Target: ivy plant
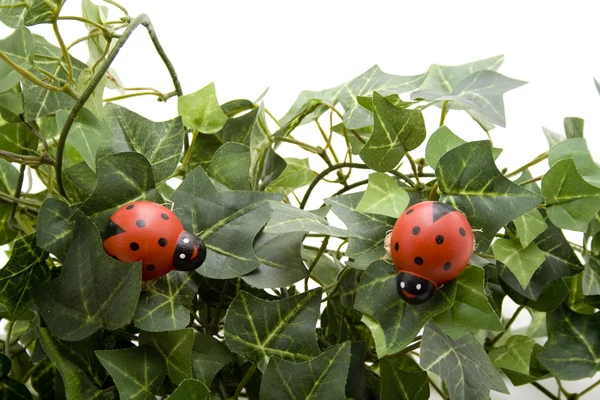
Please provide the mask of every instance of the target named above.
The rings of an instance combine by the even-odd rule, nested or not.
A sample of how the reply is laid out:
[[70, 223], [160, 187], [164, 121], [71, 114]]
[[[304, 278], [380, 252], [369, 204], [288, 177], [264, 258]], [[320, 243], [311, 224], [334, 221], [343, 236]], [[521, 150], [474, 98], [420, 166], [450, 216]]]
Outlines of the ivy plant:
[[[0, 359], [0, 397], [8, 399], [366, 399], [428, 399], [432, 393], [453, 400], [489, 399], [492, 391], [508, 393], [507, 384], [532, 385], [550, 399], [581, 399], [600, 384], [599, 380], [572, 394], [561, 383], [597, 377], [600, 361], [600, 170], [586, 144], [582, 118], [565, 117], [563, 134], [546, 131], [548, 150], [511, 172], [495, 161], [502, 150], [493, 146], [493, 127], [506, 125], [503, 94], [526, 83], [498, 72], [504, 60], [501, 55], [457, 66], [433, 65], [419, 76], [392, 75], [375, 66], [332, 88], [302, 91], [284, 116], [276, 119], [262, 100], [235, 99], [221, 103], [214, 85], [184, 89], [147, 15], [131, 16], [118, 2], [82, 0], [82, 15], [64, 15], [63, 0], [3, 0], [0, 5], [0, 21], [14, 30], [0, 44], [0, 244], [8, 246], [8, 261], [0, 271], [0, 315], [3, 330]], [[424, 304], [408, 305], [397, 295], [396, 269], [386, 257], [386, 235], [405, 208], [428, 199], [447, 203], [464, 212], [475, 233], [476, 249], [465, 271]], [[172, 272], [154, 281], [142, 283], [140, 262], [124, 263], [107, 256], [101, 243], [109, 216], [121, 206], [138, 199], [169, 205], [187, 230], [199, 236], [207, 246], [206, 262], [194, 272]], [[127, 88], [111, 65], [134, 30], [145, 30], [173, 81], [167, 90]], [[119, 105], [121, 99], [142, 95], [177, 104], [177, 113], [165, 121], [155, 121]], [[467, 113], [482, 130], [479, 140], [465, 142], [459, 129], [444, 125], [447, 113]], [[87, 35], [67, 44], [60, 34], [64, 20], [85, 24]], [[428, 132], [422, 112], [437, 107], [440, 128]], [[51, 24], [54, 38], [32, 34], [32, 25]], [[318, 140], [304, 141], [295, 130], [302, 125], [316, 131]], [[87, 44], [90, 58], [78, 61], [70, 50]], [[33, 194], [25, 183], [34, 178], [43, 183], [44, 190]], [[513, 321], [528, 314], [530, 326], [515, 330]], [[533, 177], [528, 169], [537, 164], [546, 166], [544, 174]], [[581, 232], [577, 243], [567, 239], [564, 230]], [[549, 390], [547, 379], [557, 380], [559, 392]], [[119, 96], [106, 97], [106, 88], [120, 90]], [[294, 158], [285, 157], [284, 148], [294, 148]]]

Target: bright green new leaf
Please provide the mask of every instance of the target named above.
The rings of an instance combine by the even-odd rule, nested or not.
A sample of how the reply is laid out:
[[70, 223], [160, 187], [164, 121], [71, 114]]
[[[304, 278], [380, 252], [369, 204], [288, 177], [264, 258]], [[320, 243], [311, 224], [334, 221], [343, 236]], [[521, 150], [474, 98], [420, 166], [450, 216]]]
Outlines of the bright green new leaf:
[[268, 191], [273, 192], [278, 192], [282, 191], [284, 194], [288, 194], [301, 187], [308, 185], [316, 177], [317, 173], [310, 168], [308, 159], [289, 158], [285, 158], [286, 167], [280, 176], [271, 182], [267, 188]]
[[548, 226], [538, 209], [533, 209], [527, 213], [511, 221], [515, 224], [519, 241], [522, 247], [525, 248], [529, 246], [538, 236], [546, 230]]
[[369, 318], [362, 318], [371, 331], [375, 340], [377, 355], [380, 358], [396, 353], [411, 343], [426, 322], [435, 316], [447, 310], [452, 306], [456, 293], [457, 286], [455, 282], [449, 283], [437, 291], [433, 298], [420, 305], [411, 305], [405, 302], [399, 297], [397, 289], [397, 271], [395, 267], [383, 261], [377, 261], [370, 265], [363, 274], [358, 287], [354, 308]]
[[572, 159], [565, 159], [554, 164], [542, 179], [542, 191], [546, 199], [548, 216], [553, 223], [560, 228], [578, 231], [585, 231], [590, 221], [600, 209], [600, 188], [593, 186], [585, 181], [579, 172], [575, 163]]
[[573, 159], [579, 173], [586, 182], [596, 187], [600, 187], [600, 166], [597, 165], [592, 156], [587, 145], [587, 141], [582, 138], [575, 138], [571, 139], [565, 140], [553, 146], [549, 152], [548, 161], [551, 167], [565, 159]]
[[199, 332], [195, 332], [195, 338], [191, 355], [192, 363], [193, 377], [208, 387], [210, 387], [214, 377], [222, 368], [234, 360], [233, 356], [227, 347], [221, 342], [209, 335]]
[[175, 390], [168, 398], [171, 400], [210, 400], [211, 396], [209, 387], [203, 383], [193, 379], [185, 379]]
[[273, 213], [263, 232], [268, 233], [276, 234], [296, 232], [310, 232], [333, 236], [343, 237], [354, 236], [347, 230], [329, 225], [326, 219], [313, 212], [309, 212], [281, 202], [269, 201], [270, 206], [273, 210]]
[[45, 261], [48, 255], [44, 250], [36, 246], [36, 234], [30, 234], [18, 239], [13, 246], [10, 258], [0, 271], [0, 302], [7, 308], [11, 320], [15, 320], [33, 304], [33, 299], [31, 295], [31, 289], [37, 285], [46, 282], [51, 278], [50, 271]]
[[506, 265], [516, 277], [523, 289], [527, 288], [529, 281], [535, 272], [545, 260], [545, 254], [538, 247], [535, 243], [530, 243], [526, 248], [522, 247], [520, 241], [515, 239], [496, 239], [492, 247], [496, 259]]
[[248, 172], [250, 168], [250, 149], [245, 145], [237, 143], [225, 143], [217, 150], [213, 156], [210, 166], [207, 171], [208, 176], [223, 184], [232, 190], [251, 190]]
[[31, 0], [0, 0], [0, 5], [3, 7], [0, 7], [0, 21], [6, 25], [11, 28], [18, 28], [23, 26], [24, 21], [24, 17], [30, 5]]
[[409, 202], [409, 197], [407, 192], [399, 186], [397, 180], [385, 174], [376, 172], [369, 175], [369, 181], [367, 189], [355, 210], [359, 212], [385, 215], [394, 218], [398, 218], [405, 209]]
[[513, 371], [527, 375], [530, 373], [530, 359], [535, 343], [533, 339], [527, 336], [517, 335], [509, 338], [505, 344], [492, 350], [488, 354], [492, 362], [496, 367]]
[[350, 343], [346, 342], [343, 344], [335, 346], [327, 350], [320, 355], [305, 362], [292, 362], [273, 357], [261, 379], [260, 398], [264, 400], [305, 399], [344, 399], [346, 382], [350, 360]]
[[183, 123], [189, 128], [194, 129], [207, 134], [218, 132], [224, 126], [227, 121], [227, 117], [223, 112], [217, 100], [214, 82], [195, 92], [178, 98], [178, 111], [183, 120]]
[[580, 118], [576, 117], [566, 117], [564, 120], [564, 127], [567, 139], [579, 138], [583, 138], [584, 128], [584, 120]]
[[[30, 31], [26, 27], [21, 27], [13, 32], [5, 38], [0, 40], [0, 50], [17, 66], [26, 70], [32, 68], [33, 64], [33, 58], [34, 46], [33, 37]], [[0, 60], [0, 92], [8, 91], [24, 78], [11, 66], [3, 60]]]
[[385, 172], [394, 169], [407, 152], [416, 148], [422, 143], [426, 136], [425, 122], [420, 110], [410, 110], [397, 107], [377, 92], [373, 92], [374, 116], [374, 128], [373, 133], [359, 154], [369, 167], [380, 172]]
[[78, 216], [75, 225], [73, 239], [63, 264], [61, 275], [58, 279], [36, 286], [33, 290], [34, 299], [41, 316], [54, 335], [64, 340], [74, 341], [88, 337], [100, 328], [117, 329], [129, 323], [134, 314], [141, 287], [141, 268], [139, 263], [123, 263], [108, 256], [103, 249], [99, 233], [91, 222], [83, 216]]
[[151, 346], [140, 346], [122, 350], [104, 351], [96, 351], [96, 355], [102, 364], [114, 380], [118, 389], [120, 397], [133, 400], [155, 400], [157, 392], [166, 374], [166, 368], [165, 363], [161, 356]]
[[381, 359], [381, 375], [382, 387], [381, 400], [428, 400], [430, 395], [428, 373], [422, 370], [414, 360], [406, 355], [387, 357]]
[[478, 251], [485, 251], [489, 246], [494, 235], [506, 224], [534, 208], [543, 201], [542, 197], [514, 183], [505, 177], [497, 168], [494, 162], [492, 151], [489, 141], [478, 141], [463, 144], [449, 151], [441, 157], [437, 165], [436, 172], [441, 193], [440, 201], [449, 203], [465, 213], [473, 229], [482, 229], [474, 232]]
[[[19, 172], [11, 163], [3, 159], [0, 159], [0, 191], [9, 194], [14, 193], [17, 183]], [[13, 240], [17, 234], [16, 230], [11, 229], [9, 218], [10, 212], [12, 205], [7, 202], [0, 202], [0, 245], [7, 243]]]
[[441, 377], [445, 384], [453, 400], [479, 399], [488, 398], [491, 390], [503, 393], [509, 393], [498, 370], [491, 362], [481, 344], [470, 334], [466, 334], [455, 340], [445, 335], [443, 331], [432, 322], [425, 326], [421, 347], [420, 358], [421, 367]]
[[272, 357], [295, 361], [306, 361], [319, 354], [315, 327], [319, 313], [319, 308], [321, 297], [321, 289], [314, 290], [281, 300], [273, 301], [260, 300], [244, 291], [239, 292], [227, 311], [224, 330], [225, 342], [232, 351], [257, 364], [259, 369], [263, 372], [267, 369], [267, 365]]
[[543, 350], [536, 358], [555, 376], [560, 379], [577, 380], [593, 376], [600, 368], [600, 314], [588, 315], [578, 314], [570, 310], [563, 304], [553, 312], [547, 315], [548, 339]]
[[140, 333], [140, 342], [142, 345], [146, 344], [152, 346], [162, 357], [166, 363], [168, 377], [176, 384], [180, 384], [187, 379], [192, 378], [192, 361], [191, 354], [194, 343], [194, 330], [190, 328], [181, 330], [168, 332], [147, 333], [143, 332]]
[[152, 287], [142, 292], [134, 317], [134, 323], [137, 328], [150, 332], [176, 331], [183, 329], [189, 325], [191, 317], [189, 307], [199, 287], [199, 278], [197, 274], [178, 271], [171, 271], [170, 273], [158, 279]]

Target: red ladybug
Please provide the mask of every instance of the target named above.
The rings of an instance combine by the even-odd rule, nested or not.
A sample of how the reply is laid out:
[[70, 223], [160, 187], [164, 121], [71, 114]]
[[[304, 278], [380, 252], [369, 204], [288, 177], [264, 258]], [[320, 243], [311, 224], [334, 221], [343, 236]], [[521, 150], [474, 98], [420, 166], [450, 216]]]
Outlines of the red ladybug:
[[423, 303], [432, 297], [438, 287], [456, 278], [463, 270], [468, 263], [474, 249], [474, 238], [471, 227], [464, 214], [448, 204], [437, 202], [428, 201], [419, 203], [409, 208], [399, 217], [394, 226], [391, 236], [390, 249], [393, 261], [399, 272], [397, 279], [397, 287], [400, 297], [408, 303], [413, 304], [419, 304]]
[[203, 242], [196, 236], [184, 230], [182, 225], [177, 216], [164, 206], [148, 201], [138, 201], [122, 206], [112, 215], [106, 227], [103, 244], [105, 251], [115, 259], [126, 262], [142, 261], [143, 270], [142, 277], [143, 281], [157, 279], [174, 269], [186, 271], [197, 269], [206, 258], [206, 248]]

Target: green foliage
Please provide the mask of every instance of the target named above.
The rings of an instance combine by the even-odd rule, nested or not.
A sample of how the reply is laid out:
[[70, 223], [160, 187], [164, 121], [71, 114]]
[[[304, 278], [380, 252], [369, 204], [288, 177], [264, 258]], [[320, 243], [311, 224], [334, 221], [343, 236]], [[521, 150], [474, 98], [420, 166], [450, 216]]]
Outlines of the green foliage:
[[[12, 29], [0, 43], [0, 244], [7, 246], [7, 262], [0, 271], [0, 313], [5, 329], [0, 357], [0, 397], [14, 399], [267, 399], [428, 399], [435, 390], [449, 399], [488, 399], [491, 391], [505, 392], [504, 375], [516, 386], [533, 383], [547, 395], [542, 379], [577, 380], [594, 376], [600, 369], [599, 313], [600, 297], [600, 167], [584, 135], [584, 119], [566, 116], [563, 135], [544, 128], [549, 150], [508, 173], [499, 154], [515, 159], [514, 150], [493, 147], [491, 129], [506, 124], [503, 94], [525, 83], [497, 72], [504, 60], [502, 55], [457, 66], [432, 65], [425, 73], [409, 76], [389, 74], [375, 66], [340, 85], [320, 91], [302, 91], [281, 120], [275, 120], [264, 100], [235, 99], [219, 104], [216, 85], [183, 88], [148, 16], [131, 17], [113, 1], [81, 0], [81, 16], [63, 14], [64, 0], [0, 0], [0, 21]], [[433, 297], [421, 305], [409, 305], [398, 296], [397, 270], [390, 259], [388, 235], [400, 214], [413, 204], [432, 199], [453, 205], [465, 214], [476, 236], [476, 250], [462, 274], [437, 288]], [[143, 199], [170, 207], [186, 229], [201, 238], [207, 248], [206, 261], [194, 271], [172, 271], [156, 280], [142, 283], [140, 262], [124, 263], [107, 256], [102, 244], [108, 219], [120, 206]], [[152, 88], [127, 89], [110, 66], [134, 29], [146, 29], [173, 81], [174, 90], [164, 93]], [[168, 120], [157, 122], [117, 104], [121, 99], [148, 94], [175, 105]], [[446, 114], [464, 111], [487, 133], [489, 140], [466, 141], [459, 127], [445, 126]], [[61, 35], [64, 20], [85, 26], [85, 36], [65, 45]], [[86, 42], [90, 55], [85, 64], [70, 53], [73, 45]], [[526, 312], [533, 316], [530, 325], [516, 329], [510, 325]], [[45, 23], [50, 36], [34, 35], [27, 27]], [[547, 160], [548, 165], [539, 176], [533, 177], [528, 169]], [[429, 118], [432, 104], [442, 113], [437, 128]], [[28, 191], [29, 174], [43, 188], [38, 194]], [[107, 99], [104, 88], [118, 89], [120, 95]], [[565, 393], [560, 396], [576, 399], [589, 392]]]

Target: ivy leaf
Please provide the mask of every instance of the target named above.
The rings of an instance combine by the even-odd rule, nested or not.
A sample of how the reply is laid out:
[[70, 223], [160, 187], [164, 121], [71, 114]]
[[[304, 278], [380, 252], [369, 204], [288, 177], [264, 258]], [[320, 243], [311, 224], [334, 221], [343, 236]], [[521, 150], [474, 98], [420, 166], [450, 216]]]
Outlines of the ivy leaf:
[[54, 20], [60, 5], [60, 1], [54, 0], [32, 0], [29, 8], [25, 14], [24, 19], [24, 25], [29, 26], [45, 23], [50, 23]]
[[[0, 93], [0, 115], [5, 121], [10, 122], [21, 122], [20, 114], [23, 114], [23, 95], [19, 87], [15, 86], [10, 90]], [[0, 7], [0, 16], [2, 11]]]
[[321, 331], [324, 337], [328, 342], [338, 344], [347, 341], [366, 343], [370, 341], [370, 332], [364, 323], [361, 322], [362, 314], [355, 310], [344, 306], [339, 299], [333, 299], [327, 302], [327, 305], [321, 316]]
[[582, 138], [574, 138], [562, 141], [553, 146], [549, 152], [548, 161], [551, 167], [555, 165], [559, 162], [566, 159], [572, 159], [576, 166], [578, 171], [583, 179], [588, 183], [600, 189], [600, 168], [593, 159], [588, 147], [586, 140]]
[[166, 367], [164, 362], [160, 355], [151, 347], [147, 346], [140, 346], [122, 350], [95, 351], [98, 358], [115, 382], [119, 392], [120, 397], [133, 400], [142, 399], [154, 400], [156, 393], [166, 374]]
[[203, 383], [193, 379], [186, 379], [181, 383], [175, 391], [169, 396], [169, 400], [210, 400], [211, 396], [209, 388]]
[[513, 220], [517, 231], [518, 237], [521, 247], [525, 248], [529, 246], [533, 241], [537, 237], [546, 230], [548, 226], [538, 209], [534, 209]]
[[209, 388], [215, 376], [221, 369], [234, 360], [234, 358], [231, 353], [223, 343], [211, 336], [200, 332], [195, 332], [195, 338], [193, 348], [191, 353], [193, 374], [194, 379], [198, 380]]
[[136, 152], [145, 156], [151, 164], [156, 181], [160, 182], [170, 177], [177, 167], [182, 150], [184, 130], [180, 117], [168, 121], [158, 122], [151, 121], [123, 107], [111, 103], [104, 107], [104, 112], [113, 133], [112, 146], [108, 153]]
[[206, 170], [208, 169], [215, 153], [222, 144], [222, 142], [217, 135], [198, 133], [195, 139], [190, 146], [190, 150], [191, 154], [189, 159], [188, 166], [192, 170], [199, 166]]
[[281, 192], [288, 194], [299, 188], [310, 184], [317, 174], [317, 173], [310, 168], [308, 159], [289, 158], [285, 158], [286, 166], [281, 175], [274, 180], [268, 185], [267, 190], [271, 192]]
[[538, 361], [537, 356], [543, 349], [539, 344], [535, 343], [529, 360], [529, 373], [525, 375], [508, 369], [503, 370], [513, 385], [518, 386], [528, 384], [532, 382], [537, 381], [551, 377], [550, 372]]
[[152, 346], [162, 357], [166, 363], [168, 377], [176, 384], [180, 384], [187, 379], [192, 378], [192, 364], [191, 353], [194, 342], [194, 330], [190, 328], [176, 331], [155, 333], [150, 333], [140, 332], [140, 343]]
[[25, 124], [19, 123], [7, 123], [4, 125], [0, 126], [0, 147], [2, 150], [24, 155], [28, 155], [32, 153], [32, 150], [37, 150], [38, 139]]
[[[12, 32], [9, 36], [0, 40], [0, 50], [15, 64], [23, 69], [27, 70], [33, 67], [33, 56], [34, 48], [33, 37], [30, 31], [26, 27], [22, 27]], [[4, 61], [0, 59], [0, 88], [0, 92], [8, 91], [12, 88], [24, 78], [14, 69]]]
[[560, 379], [577, 380], [593, 376], [600, 367], [600, 355], [598, 350], [600, 346], [600, 315], [586, 315], [574, 313], [563, 304], [553, 312], [547, 314], [548, 338], [543, 350], [536, 358], [555, 376]]
[[124, 263], [114, 260], [106, 254], [102, 246], [99, 233], [88, 219], [79, 215], [75, 224], [74, 238], [64, 261], [61, 274], [58, 279], [36, 286], [33, 290], [33, 295], [41, 316], [54, 334], [61, 339], [72, 341], [86, 338], [102, 327], [109, 329], [117, 329], [129, 323], [134, 313], [141, 286], [141, 268], [139, 263]]
[[[31, 400], [32, 398], [31, 394], [28, 388], [23, 384], [17, 380], [7, 376], [0, 379], [0, 398], [9, 399], [14, 399]], [[5, 357], [3, 354], [2, 356], [4, 359]]]
[[83, 161], [63, 169], [65, 176], [64, 183], [66, 191], [73, 203], [81, 203], [86, 201], [94, 192], [98, 179], [96, 173], [88, 167], [87, 163]]
[[405, 355], [381, 358], [381, 373], [382, 389], [381, 400], [428, 400], [430, 395], [428, 373], [422, 370], [413, 359]]
[[39, 395], [39, 400], [54, 400], [57, 396], [57, 386], [56, 377], [58, 372], [55, 366], [48, 357], [44, 357], [40, 362], [35, 365], [31, 378], [31, 386]]
[[237, 143], [224, 143], [214, 154], [212, 160], [206, 173], [212, 178], [223, 184], [232, 190], [251, 190], [248, 172], [250, 168], [250, 149], [245, 145]]
[[154, 285], [141, 293], [134, 317], [134, 323], [136, 327], [148, 332], [178, 331], [189, 325], [191, 316], [188, 306], [191, 306], [192, 301], [198, 290], [199, 284], [199, 278], [197, 274], [180, 271], [171, 271], [171, 272], [155, 281]]
[[534, 310], [546, 313], [554, 310], [564, 301], [565, 301], [570, 293], [570, 288], [565, 283], [563, 279], [557, 279], [548, 283], [543, 289], [536, 300], [532, 300], [515, 291], [513, 288], [502, 281], [501, 285], [505, 293], [517, 304], [527, 306], [530, 310]]
[[478, 141], [463, 144], [449, 151], [441, 157], [437, 165], [436, 174], [441, 192], [440, 201], [451, 204], [465, 213], [473, 229], [482, 229], [474, 232], [478, 251], [485, 251], [489, 246], [493, 237], [500, 229], [511, 221], [529, 211], [543, 201], [542, 197], [514, 183], [505, 177], [497, 168], [494, 162], [489, 141]]
[[257, 364], [259, 369], [264, 373], [271, 357], [275, 356], [283, 359], [295, 361], [302, 360], [309, 360], [314, 356], [319, 354], [315, 327], [319, 313], [321, 290], [317, 289], [281, 300], [271, 301], [260, 300], [244, 291], [239, 292], [227, 311], [224, 330], [225, 342], [230, 350]]
[[436, 324], [451, 338], [456, 339], [468, 332], [481, 330], [500, 331], [504, 331], [504, 326], [488, 300], [485, 293], [486, 288], [485, 273], [483, 269], [475, 267], [468, 267], [456, 278], [457, 286], [454, 303], [450, 309], [434, 317]]
[[60, 200], [49, 197], [43, 202], [38, 214], [38, 219], [36, 237], [37, 245], [50, 253], [54, 254], [59, 260], [64, 261], [70, 243], [72, 239], [73, 229], [75, 221], [72, 217], [77, 209]]
[[[11, 163], [3, 159], [0, 159], [0, 191], [9, 194], [14, 193], [17, 183], [19, 172]], [[16, 237], [17, 232], [10, 227], [9, 217], [11, 208], [11, 204], [6, 202], [0, 202], [0, 245], [10, 242]]]
[[[44, 36], [33, 34], [34, 46], [34, 62], [35, 66], [39, 67], [51, 73], [55, 73], [59, 78], [64, 79], [68, 78], [66, 64], [63, 59], [59, 69], [57, 71], [57, 60], [62, 58], [62, 52], [59, 47], [49, 42]], [[87, 69], [87, 65], [73, 56], [71, 58], [73, 70], [73, 78], [77, 80], [82, 71]], [[33, 73], [41, 79], [48, 78], [45, 74], [34, 68], [31, 72]], [[70, 96], [63, 93], [58, 93], [63, 97], [70, 98]]]
[[491, 390], [508, 393], [507, 389], [498, 370], [494, 367], [480, 343], [470, 334], [463, 335], [458, 340], [454, 340], [445, 335], [434, 323], [430, 323], [425, 326], [420, 353], [420, 363], [422, 367], [441, 377], [449, 391], [451, 398], [455, 400], [488, 398]]
[[367, 266], [385, 255], [384, 242], [387, 231], [391, 230], [396, 220], [396, 218], [374, 214], [370, 214], [356, 211], [358, 205], [364, 194], [359, 192], [346, 195], [341, 195], [328, 198], [324, 200], [325, 204], [331, 206], [333, 212], [346, 226], [351, 235], [346, 252], [346, 256], [354, 259], [353, 267], [362, 269], [366, 269]]
[[[318, 260], [311, 273], [311, 277], [323, 287], [335, 285], [338, 276], [343, 269], [343, 267], [339, 260], [327, 254], [323, 254]], [[311, 249], [303, 246], [301, 252], [305, 265], [311, 266], [318, 254], [318, 250]]]
[[579, 138], [583, 138], [584, 128], [584, 120], [580, 118], [574, 117], [566, 117], [564, 120], [564, 127], [566, 135], [568, 139]]
[[269, 288], [286, 287], [291, 285], [308, 276], [308, 272], [302, 260], [301, 253], [302, 242], [306, 233], [300, 232], [296, 232], [276, 234], [270, 234], [263, 231], [255, 238], [254, 245], [254, 251], [260, 263], [257, 269], [241, 277], [245, 282], [256, 288]]
[[185, 126], [199, 131], [205, 133], [216, 133], [224, 126], [227, 121], [227, 117], [223, 112], [217, 100], [214, 82], [199, 90], [191, 94], [178, 97], [178, 110], [179, 114], [183, 119]]
[[454, 302], [457, 286], [454, 281], [447, 284], [437, 291], [433, 298], [423, 304], [413, 305], [404, 302], [398, 295], [396, 279], [398, 274], [395, 267], [383, 261], [378, 261], [371, 264], [362, 275], [357, 291], [354, 308], [364, 314], [363, 321], [370, 329], [375, 341], [378, 358], [397, 353], [411, 342], [428, 320], [450, 308]]
[[496, 239], [492, 247], [496, 259], [506, 265], [516, 277], [523, 289], [526, 289], [531, 278], [535, 272], [545, 260], [545, 255], [538, 247], [535, 243], [530, 243], [527, 247], [523, 248], [519, 240], [513, 239]]
[[51, 91], [40, 87], [28, 81], [22, 81], [24, 101], [24, 118], [26, 122], [31, 122], [43, 116], [54, 113], [59, 110], [66, 109], [71, 109], [75, 104], [75, 100], [69, 96], [61, 92]]
[[332, 226], [325, 219], [313, 212], [309, 212], [289, 205], [281, 202], [269, 201], [269, 204], [273, 211], [271, 217], [265, 227], [264, 232], [271, 234], [277, 234], [297, 232], [310, 232], [333, 236], [342, 237], [353, 236], [351, 233], [343, 229]]
[[7, 308], [11, 320], [15, 320], [33, 304], [33, 299], [30, 292], [33, 287], [41, 283], [47, 282], [52, 277], [49, 269], [45, 262], [48, 255], [44, 250], [36, 246], [36, 234], [30, 234], [18, 239], [13, 246], [10, 258], [3, 268], [0, 271], [0, 302]]
[[594, 186], [586, 182], [581, 176], [577, 169], [575, 162], [571, 159], [565, 159], [554, 164], [544, 176], [542, 180], [542, 191], [546, 199], [548, 216], [553, 223], [560, 228], [578, 231], [585, 231], [590, 221], [600, 209], [600, 188]]
[[25, 13], [26, 13], [30, 5], [31, 0], [0, 0], [0, 5], [3, 5], [0, 9], [0, 21], [6, 25], [11, 28], [18, 28], [23, 26]]
[[[252, 103], [246, 106], [251, 108], [251, 111], [238, 117], [234, 118], [230, 114], [227, 121], [221, 130], [216, 133], [215, 136], [221, 143], [225, 143], [232, 142], [244, 144], [248, 146], [250, 145], [251, 134], [254, 126], [258, 122], [258, 117], [263, 110], [260, 108], [255, 108], [256, 106]], [[220, 106], [227, 115], [225, 105]]]
[[492, 349], [488, 354], [492, 362], [496, 367], [513, 371], [526, 375], [530, 374], [530, 359], [534, 348], [535, 342], [533, 339], [527, 336], [520, 335], [516, 335], [510, 337], [505, 344], [499, 347]]
[[332, 347], [318, 356], [307, 361], [297, 363], [275, 358], [270, 361], [261, 381], [260, 398], [266, 400], [325, 398], [330, 399], [345, 399], [345, 388], [350, 360], [350, 342], [346, 343]]
[[184, 180], [170, 198], [177, 206], [174, 211], [189, 232], [199, 233], [207, 248], [207, 258], [201, 267], [197, 270], [201, 275], [218, 279], [227, 279], [242, 276], [256, 269], [261, 264], [254, 253], [253, 246], [254, 238], [263, 227], [271, 215], [271, 209], [267, 200], [280, 200], [278, 195], [246, 191], [230, 191], [218, 192], [202, 169], [197, 167]]
[[369, 213], [385, 215], [394, 218], [398, 218], [408, 205], [409, 201], [408, 193], [400, 187], [395, 179], [385, 174], [376, 172], [369, 175], [369, 181], [367, 189], [357, 207], [356, 211], [364, 213]]
[[600, 295], [600, 258], [592, 255], [588, 258], [582, 279], [583, 287], [583, 293], [587, 296]]
[[[81, 6], [82, 10], [82, 16], [87, 19], [102, 25], [107, 21], [108, 8], [104, 6], [99, 6], [95, 4], [90, 0], [82, 0]], [[97, 35], [88, 39], [87, 43], [90, 54], [89, 65], [91, 66], [99, 59], [103, 56], [107, 43], [103, 35]], [[89, 32], [95, 28], [93, 25], [86, 23], [85, 25]]]

